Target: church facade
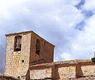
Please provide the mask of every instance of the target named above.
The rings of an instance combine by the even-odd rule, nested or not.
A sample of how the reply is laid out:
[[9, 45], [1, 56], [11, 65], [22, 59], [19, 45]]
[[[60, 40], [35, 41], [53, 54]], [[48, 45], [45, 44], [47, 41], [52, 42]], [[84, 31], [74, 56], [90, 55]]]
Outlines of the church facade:
[[8, 34], [6, 34], [6, 55], [5, 66], [5, 70], [4, 74], [0, 74], [0, 79], [5, 80], [94, 80], [95, 78], [95, 63], [94, 63], [90, 60], [75, 60], [65, 61], [55, 62], [53, 61], [54, 57], [54, 45], [45, 40], [38, 35], [32, 31], [25, 31], [27, 32], [23, 32]]

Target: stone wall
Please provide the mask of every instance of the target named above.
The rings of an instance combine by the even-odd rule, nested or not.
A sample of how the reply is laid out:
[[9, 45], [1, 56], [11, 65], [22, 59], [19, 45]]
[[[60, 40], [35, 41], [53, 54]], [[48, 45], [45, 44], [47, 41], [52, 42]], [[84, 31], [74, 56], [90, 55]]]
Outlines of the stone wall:
[[[30, 65], [38, 64], [43, 63], [49, 62], [47, 63], [52, 62], [53, 62], [54, 57], [53, 59], [54, 55], [54, 45], [53, 45], [42, 38], [36, 34], [34, 33], [32, 33], [31, 42], [31, 47], [30, 60]], [[40, 43], [40, 53], [38, 54], [36, 54], [36, 40], [39, 39]]]
[[6, 38], [7, 42], [6, 43], [6, 55], [5, 70], [5, 74], [16, 77], [20, 77], [21, 76], [26, 75], [27, 72], [29, 67], [29, 63], [30, 51], [30, 45], [31, 41], [30, 43], [31, 39], [31, 33], [24, 33], [26, 34], [22, 33], [24, 34], [20, 33], [22, 34], [18, 34], [22, 36], [22, 40], [21, 51], [14, 51], [14, 41], [16, 34], [14, 35], [7, 35]]
[[[53, 62], [54, 45], [50, 44], [50, 43], [43, 39], [33, 32], [31, 31], [27, 32], [24, 32], [12, 34], [6, 35], [7, 40], [6, 45], [6, 54], [5, 71], [5, 75], [9, 75], [7, 76], [1, 76], [0, 79], [7, 80], [21, 79], [22, 80], [37, 80], [35, 79], [42, 80], [95, 80], [95, 63], [92, 63], [91, 60], [75, 60], [65, 61], [57, 62]], [[22, 37], [22, 42], [21, 51], [14, 51], [14, 39], [16, 35], [21, 35]], [[35, 44], [36, 46], [36, 40], [39, 39], [40, 41], [40, 51], [39, 55], [35, 53], [36, 49]], [[9, 77], [12, 76], [14, 77]]]
[[[25, 79], [25, 77], [28, 71], [29, 67], [30, 66], [35, 64], [39, 64], [49, 62], [53, 62], [54, 46], [55, 45], [53, 45], [42, 38], [32, 31], [28, 31], [24, 32], [10, 34], [7, 34], [6, 37], [6, 55], [5, 70], [5, 74], [8, 75], [16, 77], [20, 77], [21, 79]], [[19, 43], [20, 41], [21, 47], [20, 51], [15, 50], [16, 43], [17, 44], [19, 44], [15, 42], [18, 40], [15, 39], [17, 38], [14, 38], [18, 36], [21, 36], [21, 39], [19, 40], [18, 41]], [[40, 52], [38, 55], [36, 52], [36, 42], [37, 38], [40, 42]], [[27, 78], [28, 80], [28, 77]]]
[[0, 74], [0, 80], [20, 80], [20, 79], [10, 76], [2, 74]]
[[55, 80], [81, 80], [79, 79], [83, 80], [81, 79], [85, 80], [87, 77], [88, 79], [86, 80], [88, 80], [92, 79], [91, 80], [95, 79], [95, 78], [91, 78], [92, 77], [94, 77], [95, 75], [95, 64], [93, 63], [89, 60], [72, 60], [70, 61], [66, 61], [58, 62], [50, 63], [42, 64], [34, 65], [30, 67], [30, 79], [42, 79], [44, 78], [46, 80], [46, 79]]
[[[50, 68], [44, 68], [46, 69], [41, 69], [31, 70], [30, 73], [30, 79], [40, 79], [51, 78], [52, 77], [51, 72], [52, 74], [52, 69]], [[43, 74], [44, 74], [44, 75], [43, 76]], [[39, 75], [40, 75], [40, 76], [39, 77]]]

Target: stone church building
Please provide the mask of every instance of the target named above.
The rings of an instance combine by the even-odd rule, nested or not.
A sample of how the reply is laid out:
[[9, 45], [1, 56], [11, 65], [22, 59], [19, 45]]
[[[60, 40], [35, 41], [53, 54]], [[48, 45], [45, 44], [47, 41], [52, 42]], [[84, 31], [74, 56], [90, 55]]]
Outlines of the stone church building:
[[5, 70], [4, 74], [0, 74], [0, 80], [95, 80], [95, 63], [94, 63], [90, 60], [75, 60], [65, 61], [53, 62], [54, 56], [54, 45], [45, 40], [38, 35], [32, 31], [25, 31], [27, 32], [23, 32], [8, 34], [6, 34], [6, 55], [5, 66]]

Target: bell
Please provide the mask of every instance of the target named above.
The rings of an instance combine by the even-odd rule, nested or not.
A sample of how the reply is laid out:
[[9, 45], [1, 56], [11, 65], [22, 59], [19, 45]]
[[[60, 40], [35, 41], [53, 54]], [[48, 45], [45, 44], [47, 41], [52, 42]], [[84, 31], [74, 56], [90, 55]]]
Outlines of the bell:
[[16, 50], [21, 50], [21, 44], [17, 43], [16, 46]]

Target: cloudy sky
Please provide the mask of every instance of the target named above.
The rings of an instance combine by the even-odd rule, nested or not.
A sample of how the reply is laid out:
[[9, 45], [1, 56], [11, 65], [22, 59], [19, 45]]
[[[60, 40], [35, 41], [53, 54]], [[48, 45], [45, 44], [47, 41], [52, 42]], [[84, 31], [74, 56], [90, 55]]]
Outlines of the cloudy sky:
[[3, 72], [4, 70], [4, 66], [5, 48], [6, 41], [5, 38], [5, 34], [10, 33], [18, 32], [23, 31], [32, 30], [38, 34], [42, 37], [50, 42], [55, 45], [55, 53], [54, 60], [56, 61], [60, 61], [74, 59], [88, 59], [92, 57], [93, 57], [95, 50], [95, 0], [0, 0], [0, 72]]

